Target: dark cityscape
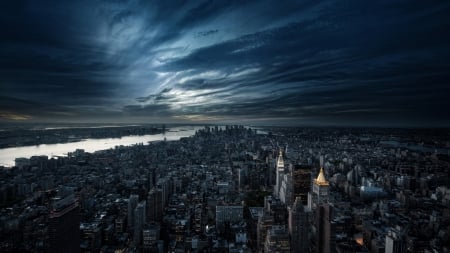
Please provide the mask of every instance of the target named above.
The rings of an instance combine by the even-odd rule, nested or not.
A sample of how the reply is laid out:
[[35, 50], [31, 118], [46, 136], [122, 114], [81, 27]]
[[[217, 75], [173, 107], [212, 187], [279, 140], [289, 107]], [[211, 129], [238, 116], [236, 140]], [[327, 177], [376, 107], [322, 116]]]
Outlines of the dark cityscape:
[[[44, 155], [15, 159], [15, 166], [0, 170], [1, 240], [0, 248], [2, 252], [448, 252], [450, 245], [450, 133], [446, 130], [367, 128], [255, 128], [240, 126], [197, 126], [194, 135], [174, 141], [163, 140], [127, 146], [120, 146], [90, 153], [78, 148], [64, 157], [52, 158]], [[162, 131], [165, 126], [151, 128]], [[172, 132], [167, 126], [167, 136]]]
[[450, 253], [450, 14], [450, 1], [386, 0], [380, 1], [217, 1], [83, 0], [77, 1], [22, 0], [0, 2], [0, 100], [0, 252], [157, 253]]

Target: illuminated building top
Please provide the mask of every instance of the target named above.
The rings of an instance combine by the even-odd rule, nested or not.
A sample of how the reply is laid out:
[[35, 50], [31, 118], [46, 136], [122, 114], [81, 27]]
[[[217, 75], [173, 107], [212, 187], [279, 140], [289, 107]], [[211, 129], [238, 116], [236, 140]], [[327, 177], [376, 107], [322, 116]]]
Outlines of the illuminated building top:
[[277, 169], [284, 170], [284, 161], [283, 156], [281, 148], [279, 154], [279, 155], [277, 163]]
[[329, 184], [329, 183], [325, 178], [324, 172], [323, 168], [321, 168], [319, 174], [315, 180], [314, 181], [315, 184], [323, 186], [328, 186]]

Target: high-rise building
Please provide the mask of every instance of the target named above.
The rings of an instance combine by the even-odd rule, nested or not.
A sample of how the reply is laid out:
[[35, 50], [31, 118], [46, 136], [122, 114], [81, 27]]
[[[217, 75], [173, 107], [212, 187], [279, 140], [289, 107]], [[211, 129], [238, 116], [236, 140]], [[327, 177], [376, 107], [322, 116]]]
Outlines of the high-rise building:
[[309, 237], [308, 233], [309, 229], [309, 220], [308, 218], [310, 214], [304, 207], [299, 196], [295, 200], [293, 205], [289, 208], [289, 212], [288, 225], [291, 243], [292, 252], [309, 252]]
[[125, 217], [120, 216], [115, 219], [115, 233], [118, 234], [122, 233], [126, 230], [125, 229], [124, 223]]
[[282, 174], [283, 176], [281, 181], [281, 185], [279, 189], [279, 198], [282, 203], [287, 206], [288, 206], [292, 205], [293, 201], [293, 192], [292, 171], [286, 171], [288, 172]]
[[311, 170], [309, 166], [297, 166], [294, 168], [290, 163], [288, 167], [285, 166], [284, 173], [280, 173], [281, 177], [281, 184], [279, 188], [279, 192], [278, 196], [283, 204], [290, 207], [293, 203], [296, 197], [301, 197], [299, 198], [303, 200], [302, 204], [307, 205], [308, 193], [312, 187], [311, 180]]
[[287, 213], [286, 206], [282, 203], [280, 199], [276, 198], [273, 197], [269, 195], [270, 196], [265, 196], [264, 201], [264, 206], [265, 212], [266, 212], [274, 217], [274, 223], [277, 224], [285, 224], [285, 222], [287, 217]]
[[131, 194], [128, 201], [127, 216], [127, 220], [128, 228], [131, 229], [134, 227], [134, 209], [135, 209], [137, 205], [139, 200], [139, 196], [135, 194]]
[[264, 210], [262, 215], [258, 217], [257, 230], [257, 246], [258, 252], [263, 252], [264, 250], [265, 240], [267, 235], [267, 231], [274, 225], [274, 217], [268, 214], [269, 213], [265, 211]]
[[74, 197], [73, 193], [63, 198], [54, 202], [53, 207], [50, 213], [49, 218], [48, 235], [49, 233], [48, 252], [55, 253], [63, 252], [74, 253], [80, 252], [80, 233], [79, 226], [80, 228], [79, 206]]
[[291, 253], [291, 249], [290, 244], [289, 235], [284, 225], [274, 225], [268, 230], [265, 242], [264, 253], [270, 253], [274, 252], [281, 253]]
[[335, 223], [333, 220], [333, 206], [329, 204], [321, 204], [316, 207], [315, 213], [315, 223], [314, 221], [315, 231], [315, 253], [330, 253], [335, 252], [336, 247], [335, 236]]
[[406, 243], [405, 239], [402, 234], [402, 232], [400, 228], [391, 228], [386, 236], [385, 248], [385, 252], [388, 253], [406, 253]]
[[281, 184], [282, 179], [284, 174], [285, 168], [285, 167], [282, 150], [280, 150], [279, 155], [277, 159], [276, 172], [276, 182], [274, 191], [275, 195], [275, 196], [279, 197], [279, 195]]
[[81, 243], [80, 247], [83, 253], [84, 252], [96, 252], [100, 251], [100, 249], [102, 242], [102, 237], [101, 224], [98, 222], [94, 222], [90, 223], [81, 223], [80, 226]]
[[308, 207], [313, 210], [315, 210], [319, 204], [328, 203], [329, 184], [330, 183], [326, 180], [325, 175], [323, 168], [321, 168], [319, 173], [316, 179], [313, 180], [313, 184], [311, 185], [313, 186], [312, 193], [308, 194]]
[[307, 205], [308, 196], [308, 192], [309, 192], [311, 188], [312, 178], [311, 167], [306, 165], [299, 165], [294, 167], [292, 171], [293, 193], [293, 202], [297, 196], [301, 199], [303, 205]]
[[173, 188], [172, 184], [172, 180], [168, 177], [163, 177], [165, 178], [160, 178], [157, 183], [157, 188], [161, 190], [162, 192], [162, 208], [166, 207], [168, 203], [169, 199], [169, 197], [172, 193]]
[[141, 201], [136, 207], [134, 211], [134, 241], [135, 245], [140, 245], [141, 241], [142, 234], [142, 230], [146, 222], [146, 218], [145, 220], [146, 214], [145, 208], [146, 206], [146, 201]]
[[308, 192], [308, 209], [312, 211], [313, 217], [311, 224], [312, 239], [311, 244], [311, 248], [313, 248], [314, 252], [321, 253], [325, 253], [334, 252], [335, 248], [335, 227], [332, 219], [333, 217], [332, 206], [328, 204], [329, 187], [329, 183], [326, 179], [324, 170], [321, 168], [317, 177], [312, 183], [312, 192]]
[[142, 232], [143, 236], [143, 244], [142, 242], [143, 248], [143, 252], [146, 253], [150, 253], [157, 252], [157, 246], [160, 234], [160, 228], [159, 224], [155, 223], [151, 223], [144, 228]]
[[161, 221], [162, 217], [163, 207], [163, 202], [162, 197], [163, 199], [163, 194], [161, 189], [154, 188], [148, 193], [147, 200], [147, 219], [149, 222], [152, 221], [158, 222]]
[[221, 230], [226, 222], [234, 223], [241, 222], [243, 219], [243, 206], [216, 206], [216, 226], [218, 230]]

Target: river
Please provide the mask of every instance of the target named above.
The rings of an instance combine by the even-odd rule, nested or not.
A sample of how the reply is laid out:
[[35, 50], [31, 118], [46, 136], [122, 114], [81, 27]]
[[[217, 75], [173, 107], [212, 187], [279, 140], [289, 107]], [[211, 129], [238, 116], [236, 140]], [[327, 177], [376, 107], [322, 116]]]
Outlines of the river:
[[384, 144], [399, 148], [405, 148], [413, 151], [424, 152], [440, 154], [450, 155], [450, 149], [446, 148], [438, 148], [425, 146], [416, 144], [406, 143], [394, 140], [388, 140], [386, 141], [380, 141], [381, 144]]
[[183, 137], [188, 137], [195, 134], [196, 130], [205, 128], [201, 126], [181, 126], [179, 127], [174, 127], [170, 128], [163, 134], [156, 134], [137, 136], [124, 136], [120, 138], [87, 139], [77, 142], [53, 144], [44, 144], [32, 146], [28, 146], [8, 148], [0, 149], [0, 166], [11, 167], [15, 165], [15, 158], [23, 157], [27, 158], [34, 156], [45, 155], [49, 157], [66, 156], [68, 152], [72, 152], [78, 149], [83, 149], [87, 152], [93, 152], [113, 148], [120, 145], [127, 146], [140, 143], [146, 144], [149, 142], [166, 140], [171, 141], [178, 140]]

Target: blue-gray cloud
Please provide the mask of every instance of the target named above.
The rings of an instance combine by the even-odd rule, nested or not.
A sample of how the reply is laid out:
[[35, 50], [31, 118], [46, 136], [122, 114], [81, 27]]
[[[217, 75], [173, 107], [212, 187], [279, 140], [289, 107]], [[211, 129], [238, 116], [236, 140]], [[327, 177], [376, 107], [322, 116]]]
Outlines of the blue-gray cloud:
[[431, 3], [420, 1], [383, 1], [375, 2], [345, 1], [291, 1], [281, 5], [271, 1], [198, 1], [118, 1], [101, 0], [73, 2], [21, 1], [0, 4], [0, 24], [4, 31], [0, 35], [0, 90], [6, 98], [0, 105], [4, 116], [20, 114], [39, 119], [75, 115], [81, 120], [105, 115], [105, 120], [113, 118], [140, 120], [150, 119], [223, 121], [242, 120], [261, 122], [287, 122], [299, 124], [316, 124], [439, 125], [449, 125], [448, 101], [450, 73], [450, 17], [450, 4], [445, 2]]

